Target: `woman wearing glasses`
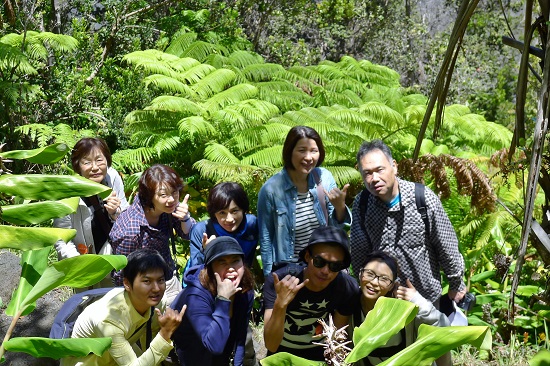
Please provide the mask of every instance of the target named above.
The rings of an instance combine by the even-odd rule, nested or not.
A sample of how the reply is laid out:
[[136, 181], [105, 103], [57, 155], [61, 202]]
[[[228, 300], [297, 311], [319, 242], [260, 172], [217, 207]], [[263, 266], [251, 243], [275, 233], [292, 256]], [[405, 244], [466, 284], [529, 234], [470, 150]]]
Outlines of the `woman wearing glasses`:
[[406, 281], [407, 286], [400, 286], [396, 281], [398, 270], [397, 259], [383, 251], [375, 251], [368, 255], [365, 263], [359, 272], [360, 288], [359, 305], [352, 317], [348, 331], [353, 332], [354, 327], [361, 325], [369, 311], [373, 309], [378, 298], [385, 296], [392, 297], [412, 302], [420, 308], [414, 321], [410, 323], [388, 341], [386, 345], [375, 350], [367, 357], [354, 364], [360, 366], [375, 365], [380, 363], [412, 344], [416, 340], [418, 325], [423, 324], [438, 326], [450, 326], [449, 320], [446, 315], [438, 311], [433, 304], [420, 295], [408, 279]]
[[237, 183], [233, 182], [224, 182], [216, 185], [211, 189], [208, 199], [207, 208], [209, 219], [197, 223], [193, 228], [190, 234], [190, 258], [186, 266], [186, 269], [196, 265], [204, 263], [204, 248], [213, 237], [229, 236], [237, 240], [244, 253], [244, 261], [248, 268], [252, 268], [254, 258], [258, 239], [258, 229], [256, 216], [248, 213], [249, 209], [249, 200], [247, 195], [243, 188]]
[[[60, 260], [88, 253], [111, 254], [111, 247], [108, 241], [108, 236], [114, 221], [118, 218], [119, 214], [129, 206], [125, 197], [123, 183], [118, 172], [111, 167], [111, 152], [103, 139], [99, 138], [83, 138], [76, 143], [71, 153], [71, 162], [73, 170], [80, 175], [95, 182], [100, 183], [112, 188], [112, 193], [103, 201], [99, 196], [85, 197], [81, 198], [77, 211], [73, 214], [54, 220], [54, 227], [61, 228], [72, 228], [76, 230], [76, 237], [67, 243], [60, 239], [55, 245]], [[109, 280], [105, 285], [112, 286]]]
[[284, 166], [282, 170], [266, 181], [259, 192], [257, 208], [259, 226], [261, 254], [264, 276], [268, 276], [272, 272], [273, 263], [296, 262], [302, 249], [306, 247], [311, 234], [318, 226], [332, 226], [341, 227], [345, 224], [351, 224], [351, 215], [345, 203], [347, 191], [349, 184], [339, 189], [332, 175], [328, 170], [318, 167], [323, 163], [325, 156], [325, 149], [320, 136], [314, 129], [306, 126], [295, 126], [288, 132], [283, 147], [282, 158]]

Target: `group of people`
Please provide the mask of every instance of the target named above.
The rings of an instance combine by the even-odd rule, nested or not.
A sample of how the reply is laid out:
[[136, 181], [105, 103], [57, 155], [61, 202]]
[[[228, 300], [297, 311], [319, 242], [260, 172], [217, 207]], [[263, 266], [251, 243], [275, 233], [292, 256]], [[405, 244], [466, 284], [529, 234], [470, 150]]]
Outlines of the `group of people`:
[[[263, 185], [258, 196], [257, 217], [249, 213], [249, 198], [239, 183], [221, 182], [210, 190], [207, 205], [208, 219], [198, 223], [189, 215], [188, 194], [181, 200], [182, 180], [172, 168], [158, 164], [147, 169], [140, 178], [138, 192], [132, 204], [128, 207], [120, 177], [111, 167], [111, 156], [105, 143], [99, 138], [82, 139], [73, 149], [72, 162], [75, 172], [114, 189], [107, 199], [82, 198], [77, 213], [55, 221], [56, 226], [77, 228], [76, 240], [56, 243], [60, 259], [88, 253], [127, 255], [129, 264], [122, 270], [111, 274], [116, 287], [99, 301], [89, 306], [76, 322], [73, 337], [112, 337], [112, 348], [103, 355], [64, 359], [63, 365], [158, 365], [170, 354], [182, 365], [255, 365], [256, 360], [249, 324], [254, 298], [254, 279], [250, 270], [259, 244], [264, 277], [264, 341], [269, 354], [285, 351], [307, 359], [324, 361], [323, 348], [313, 343], [320, 330], [319, 319], [327, 319], [330, 314], [338, 328], [348, 325], [348, 335], [361, 324], [380, 296], [390, 296], [414, 302], [420, 309], [415, 322], [361, 362], [365, 365], [376, 364], [396, 353], [414, 341], [416, 329], [420, 323], [449, 326], [448, 318], [438, 310], [442, 289], [440, 271], [444, 272], [449, 283], [449, 297], [458, 303], [465, 293], [463, 259], [458, 249], [457, 237], [438, 197], [428, 188], [423, 191], [427, 211], [422, 213], [417, 208], [415, 184], [397, 177], [397, 165], [388, 147], [380, 140], [363, 143], [357, 155], [357, 165], [365, 185], [365, 193], [356, 196], [351, 210], [346, 206], [347, 184], [339, 188], [330, 172], [320, 166], [326, 157], [322, 139], [313, 128], [298, 125], [289, 131], [283, 146], [283, 168]], [[190, 241], [190, 257], [180, 284], [170, 249], [175, 234]], [[350, 236], [342, 229], [351, 224]]]

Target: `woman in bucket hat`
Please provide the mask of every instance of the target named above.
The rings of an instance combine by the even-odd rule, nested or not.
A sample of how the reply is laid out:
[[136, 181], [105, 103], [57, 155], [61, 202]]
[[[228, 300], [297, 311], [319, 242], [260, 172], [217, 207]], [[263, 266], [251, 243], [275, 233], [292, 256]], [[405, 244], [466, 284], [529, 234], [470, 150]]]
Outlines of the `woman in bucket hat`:
[[193, 365], [242, 365], [245, 351], [245, 344], [248, 325], [254, 299], [253, 280], [251, 272], [244, 264], [244, 253], [238, 242], [232, 237], [222, 236], [211, 241], [206, 247], [204, 253], [204, 264], [192, 267], [185, 273], [184, 280], [186, 288], [176, 299], [171, 306], [175, 309], [180, 309], [187, 304], [186, 316], [173, 337], [180, 364], [188, 366]]

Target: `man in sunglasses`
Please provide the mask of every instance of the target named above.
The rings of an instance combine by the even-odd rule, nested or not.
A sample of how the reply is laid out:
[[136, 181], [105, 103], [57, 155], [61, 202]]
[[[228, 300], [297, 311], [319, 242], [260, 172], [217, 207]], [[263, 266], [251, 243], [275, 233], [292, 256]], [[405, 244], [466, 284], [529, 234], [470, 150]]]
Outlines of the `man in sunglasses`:
[[272, 277], [266, 277], [264, 288], [264, 341], [269, 355], [278, 352], [287, 352], [311, 360], [324, 361], [323, 346], [314, 344], [314, 336], [321, 333], [322, 328], [317, 320], [322, 319], [328, 322], [328, 315], [332, 315], [336, 327], [340, 328], [347, 325], [349, 316], [353, 313], [352, 298], [359, 292], [356, 280], [342, 271], [350, 266], [351, 258], [347, 234], [341, 229], [329, 226], [323, 226], [314, 230], [306, 247], [298, 254], [303, 263], [296, 272], [292, 272], [286, 267], [281, 268], [272, 273]]

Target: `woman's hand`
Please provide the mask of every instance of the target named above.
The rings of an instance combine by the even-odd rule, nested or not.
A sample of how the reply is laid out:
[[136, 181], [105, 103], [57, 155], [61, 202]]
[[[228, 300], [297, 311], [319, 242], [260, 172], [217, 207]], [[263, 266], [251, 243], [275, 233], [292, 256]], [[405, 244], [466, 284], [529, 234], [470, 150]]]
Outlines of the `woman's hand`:
[[180, 221], [185, 221], [189, 219], [190, 217], [188, 202], [190, 195], [186, 194], [182, 202], [178, 205], [173, 213], [172, 212], [173, 217], [174, 217]]
[[115, 191], [113, 190], [109, 196], [102, 202], [104, 202], [104, 206], [110, 216], [114, 219], [115, 214], [121, 213], [120, 212], [120, 200], [117, 196]]
[[220, 276], [218, 273], [214, 273], [216, 279], [217, 285], [217, 292], [218, 296], [225, 297], [223, 298], [230, 299], [236, 293], [242, 290], [242, 288], [233, 283], [234, 282], [229, 279], [225, 279], [222, 281]]
[[399, 286], [396, 294], [397, 298], [404, 300], [409, 301], [413, 298], [417, 291], [408, 278], [406, 281], [406, 287], [404, 286]]
[[329, 200], [334, 207], [336, 215], [336, 217], [339, 222], [343, 222], [345, 219], [346, 211], [345, 198], [346, 200], [347, 191], [350, 185], [351, 184], [346, 184], [341, 191], [338, 187], [333, 188], [329, 193], [325, 189], [325, 193], [329, 199]]
[[209, 238], [207, 234], [208, 233], [203, 233], [202, 241], [203, 247], [204, 250], [208, 244], [217, 237], [215, 236], [217, 235], [211, 235]]

